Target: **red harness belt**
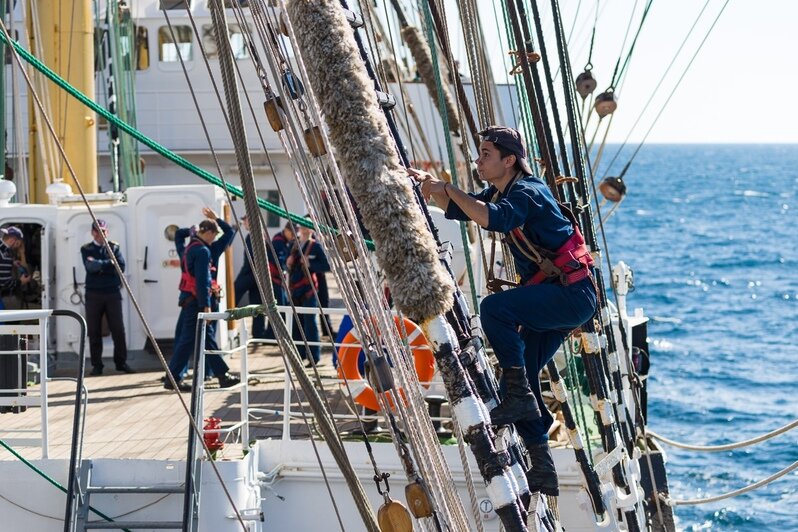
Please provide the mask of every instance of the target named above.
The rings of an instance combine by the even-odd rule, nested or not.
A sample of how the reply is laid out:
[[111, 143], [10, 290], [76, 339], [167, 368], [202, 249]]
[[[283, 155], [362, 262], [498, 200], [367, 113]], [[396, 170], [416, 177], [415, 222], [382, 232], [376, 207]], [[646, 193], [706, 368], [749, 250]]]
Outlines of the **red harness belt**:
[[[540, 270], [527, 281], [524, 285], [531, 285], [540, 284], [547, 281], [554, 280], [565, 286], [578, 282], [590, 276], [590, 268], [594, 262], [589, 250], [585, 244], [584, 238], [578, 226], [573, 224], [574, 231], [571, 237], [559, 248], [554, 253], [534, 245], [528, 240], [519, 227], [511, 231], [513, 239], [521, 251], [529, 256], [534, 255], [527, 252], [533, 249], [538, 256], [542, 255], [542, 261], [538, 263]], [[519, 244], [523, 242], [529, 249], [524, 251]]]

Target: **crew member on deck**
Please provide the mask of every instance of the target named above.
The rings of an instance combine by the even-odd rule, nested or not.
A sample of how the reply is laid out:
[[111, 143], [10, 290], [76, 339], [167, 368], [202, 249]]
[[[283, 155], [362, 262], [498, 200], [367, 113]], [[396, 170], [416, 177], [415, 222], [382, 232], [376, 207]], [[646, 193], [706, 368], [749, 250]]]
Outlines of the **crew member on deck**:
[[[330, 266], [322, 246], [313, 237], [313, 229], [302, 226], [298, 226], [299, 235], [286, 262], [289, 271], [290, 295], [294, 304], [298, 307], [318, 308], [317, 292], [318, 288], [317, 273], [330, 271]], [[308, 342], [319, 342], [318, 326], [316, 320], [316, 313], [299, 314], [299, 321], [304, 332], [305, 338]], [[310, 355], [317, 364], [320, 359], [320, 346], [311, 344], [309, 354], [307, 348], [301, 353], [310, 366]], [[307, 274], [303, 264], [307, 266]]]
[[[217, 215], [214, 210], [208, 207], [204, 207], [201, 212], [207, 219], [215, 222], [222, 231], [222, 235], [212, 242], [209, 246], [212, 261], [211, 272], [214, 292], [211, 299], [211, 311], [216, 313], [219, 309], [219, 304], [221, 293], [221, 287], [216, 282], [218, 275], [218, 263], [221, 256], [231, 245], [235, 237], [237, 231], [224, 220]], [[194, 236], [197, 229], [195, 225], [188, 228], [180, 228], [175, 233], [175, 246], [178, 257], [181, 261], [186, 247], [186, 239]], [[217, 326], [217, 321], [212, 321], [207, 324], [205, 336], [215, 342]], [[175, 339], [179, 338], [182, 325], [179, 315], [175, 331]], [[206, 379], [212, 375], [210, 366], [206, 366]]]
[[[210, 312], [213, 304], [212, 299], [218, 291], [212, 287], [216, 284], [212, 279], [212, 255], [210, 246], [216, 239], [218, 232], [217, 222], [207, 219], [200, 223], [196, 235], [192, 236], [188, 245], [185, 249], [181, 261], [181, 277], [179, 303], [181, 310], [179, 318], [181, 325], [180, 336], [176, 338], [174, 352], [169, 362], [169, 370], [181, 391], [190, 391], [191, 387], [181, 382], [195, 348], [195, 334], [199, 312]], [[239, 383], [240, 379], [228, 373], [228, 367], [220, 355], [207, 355], [206, 362], [222, 388], [229, 387]], [[206, 350], [218, 350], [215, 339], [206, 335]], [[173, 389], [168, 377], [163, 384], [166, 389]]]
[[548, 445], [547, 432], [554, 420], [543, 404], [538, 373], [551, 359], [569, 332], [587, 322], [595, 312], [597, 299], [591, 271], [592, 261], [578, 227], [561, 208], [544, 181], [534, 176], [527, 160], [523, 138], [516, 129], [492, 125], [481, 132], [477, 169], [480, 175], [490, 186], [479, 193], [469, 194], [424, 172], [408, 170], [421, 184], [422, 193], [427, 199], [431, 196], [444, 208], [448, 219], [472, 220], [485, 229], [503, 234], [513, 256], [521, 285], [487, 296], [479, 306], [482, 326], [502, 369], [503, 402], [489, 413], [495, 425], [514, 423], [528, 448], [532, 467], [527, 473], [530, 489], [549, 495], [558, 495], [557, 475]]
[[23, 248], [24, 240], [22, 231], [16, 225], [0, 229], [0, 310], [21, 309], [21, 300], [19, 296], [21, 289], [31, 281], [31, 277], [22, 267], [19, 261], [19, 250]]
[[103, 371], [102, 353], [103, 349], [102, 328], [102, 319], [105, 314], [114, 345], [113, 359], [118, 371], [128, 373], [136, 372], [127, 364], [127, 350], [122, 307], [121, 280], [103, 242], [101, 234], [105, 236], [120, 268], [124, 273], [126, 266], [119, 244], [108, 239], [108, 227], [106, 221], [97, 219], [91, 230], [93, 241], [82, 246], [80, 251], [86, 271], [85, 296], [87, 330], [92, 368], [91, 375], [101, 375]]
[[[245, 294], [249, 293], [249, 303], [258, 305], [262, 304], [262, 299], [250, 261], [250, 257], [254, 258], [251, 237], [251, 232], [245, 238], [246, 248], [244, 254], [244, 260], [241, 268], [235, 280], [235, 303], [237, 307]], [[282, 283], [281, 266], [275, 260], [272, 253], [267, 249], [268, 266], [274, 295], [277, 305], [286, 305]], [[252, 319], [252, 338], [275, 338], [270, 325], [267, 329], [264, 315], [260, 314]], [[249, 232], [249, 217], [245, 215], [240, 218], [244, 228]]]

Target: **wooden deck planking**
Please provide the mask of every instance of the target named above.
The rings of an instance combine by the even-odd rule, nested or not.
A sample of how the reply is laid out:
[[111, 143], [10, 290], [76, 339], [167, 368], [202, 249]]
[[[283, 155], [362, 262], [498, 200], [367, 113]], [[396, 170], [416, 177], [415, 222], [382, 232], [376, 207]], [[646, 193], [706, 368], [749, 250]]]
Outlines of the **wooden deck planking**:
[[[122, 374], [109, 370], [103, 375], [84, 379], [89, 395], [83, 451], [84, 458], [115, 458], [181, 460], [185, 458], [188, 424], [185, 413], [174, 393], [163, 389], [160, 379], [163, 371], [151, 371], [132, 374]], [[249, 406], [283, 410], [283, 382], [273, 379], [283, 368], [282, 358], [271, 349], [259, 348], [249, 355], [250, 378], [249, 393]], [[75, 393], [75, 382], [55, 381], [49, 383], [49, 458], [68, 458], [70, 453]], [[220, 417], [226, 424], [240, 421], [240, 389], [205, 394], [205, 417]], [[0, 438], [25, 437], [30, 435], [8, 434], [11, 429], [34, 429], [40, 424], [40, 408], [29, 408], [25, 413], [0, 415]], [[250, 428], [250, 437], [278, 437], [282, 429], [282, 417], [273, 415], [263, 415], [266, 426], [255, 425]], [[331, 406], [335, 409], [342, 399], [333, 381], [325, 379], [325, 388], [329, 391]], [[40, 447], [14, 447], [21, 455], [29, 459], [40, 458]], [[291, 435], [308, 435], [302, 419], [291, 421]], [[241, 452], [241, 445], [228, 445], [223, 455], [238, 458]], [[324, 377], [334, 378], [335, 373], [326, 354], [327, 364], [319, 368]], [[0, 460], [15, 459], [9, 452], [0, 452]], [[235, 372], [239, 365], [234, 356], [230, 365]], [[191, 394], [183, 393], [183, 397], [188, 403]], [[214, 381], [207, 383], [210, 387], [215, 387]], [[295, 401], [292, 410], [297, 408]]]

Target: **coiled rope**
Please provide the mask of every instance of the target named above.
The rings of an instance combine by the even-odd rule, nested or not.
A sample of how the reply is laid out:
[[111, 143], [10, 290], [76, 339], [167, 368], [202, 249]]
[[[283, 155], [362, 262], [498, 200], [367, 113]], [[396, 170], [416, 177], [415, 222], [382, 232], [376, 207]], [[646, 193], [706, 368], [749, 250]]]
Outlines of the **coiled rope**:
[[660, 441], [669, 445], [682, 449], [706, 452], [717, 452], [737, 449], [745, 447], [768, 440], [783, 433], [790, 431], [798, 426], [798, 418], [790, 423], [768, 433], [740, 442], [728, 444], [711, 446], [692, 445], [678, 442], [664, 437], [648, 429], [648, 434]]

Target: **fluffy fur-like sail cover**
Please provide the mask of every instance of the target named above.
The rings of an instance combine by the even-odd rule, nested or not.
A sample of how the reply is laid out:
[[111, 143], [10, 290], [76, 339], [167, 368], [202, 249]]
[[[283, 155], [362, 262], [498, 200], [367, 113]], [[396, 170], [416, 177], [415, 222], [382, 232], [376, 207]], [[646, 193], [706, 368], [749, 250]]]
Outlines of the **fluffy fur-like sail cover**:
[[339, 0], [292, 0], [288, 5], [288, 12], [313, 89], [320, 105], [343, 177], [362, 214], [364, 224], [375, 242], [377, 258], [386, 275], [395, 304], [399, 310], [418, 323], [451, 309], [453, 300], [453, 282], [438, 258], [436, 245], [414, 196], [409, 179], [400, 164], [384, 115], [377, 102], [373, 82], [369, 79], [351, 29], [345, 18]]

